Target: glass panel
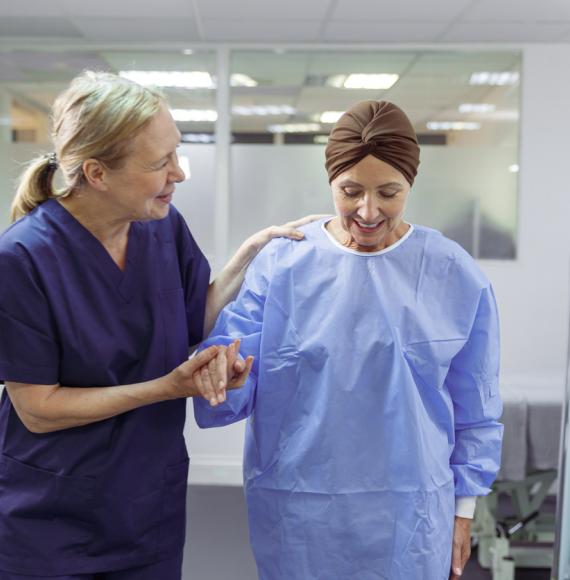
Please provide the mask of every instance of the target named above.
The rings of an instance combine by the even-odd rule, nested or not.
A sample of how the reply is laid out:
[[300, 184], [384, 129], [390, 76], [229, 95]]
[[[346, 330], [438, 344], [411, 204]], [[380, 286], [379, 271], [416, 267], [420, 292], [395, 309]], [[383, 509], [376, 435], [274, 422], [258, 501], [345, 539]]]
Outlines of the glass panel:
[[[432, 52], [428, 51], [342, 52], [266, 51], [235, 51], [232, 55], [232, 74], [250, 86], [232, 86], [232, 218], [231, 244], [234, 249], [245, 236], [269, 223], [285, 221], [308, 212], [330, 212], [332, 207], [324, 163], [324, 148], [334, 117], [357, 101], [371, 99], [392, 101], [404, 109], [414, 124], [422, 149], [420, 170], [408, 206], [407, 219], [441, 230], [478, 258], [511, 259], [516, 256], [520, 54], [515, 52]], [[390, 88], [362, 88], [365, 84], [395, 81]]]

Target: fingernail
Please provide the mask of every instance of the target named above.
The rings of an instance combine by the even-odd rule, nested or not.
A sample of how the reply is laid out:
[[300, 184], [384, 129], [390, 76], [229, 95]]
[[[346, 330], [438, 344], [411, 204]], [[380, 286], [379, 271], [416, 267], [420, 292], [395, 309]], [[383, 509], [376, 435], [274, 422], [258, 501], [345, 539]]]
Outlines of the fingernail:
[[221, 403], [224, 401], [224, 397], [222, 393], [218, 394], [217, 399], [218, 402]]
[[210, 401], [211, 406], [215, 406], [217, 405], [217, 401], [216, 398], [211, 398]]
[[454, 574], [458, 576], [462, 575], [462, 569], [460, 568], [454, 568], [454, 571], [453, 569]]

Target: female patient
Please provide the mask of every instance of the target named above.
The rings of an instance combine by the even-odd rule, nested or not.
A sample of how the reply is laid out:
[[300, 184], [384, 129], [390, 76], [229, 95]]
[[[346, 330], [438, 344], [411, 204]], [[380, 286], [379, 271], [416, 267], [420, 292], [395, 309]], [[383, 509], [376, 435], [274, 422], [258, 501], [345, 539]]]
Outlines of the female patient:
[[497, 421], [502, 411], [497, 389], [499, 352], [497, 311], [491, 286], [467, 252], [432, 229], [407, 223], [403, 215], [419, 162], [419, 149], [413, 127], [404, 113], [390, 102], [365, 101], [348, 110], [333, 129], [326, 152], [326, 164], [337, 215], [304, 227], [305, 239], [298, 243], [282, 239], [272, 241], [252, 263], [237, 299], [223, 310], [207, 344], [226, 344], [239, 337], [243, 353], [256, 356], [252, 372], [242, 390], [229, 393], [227, 402], [214, 406], [195, 398], [195, 415], [201, 427], [220, 426], [248, 417], [244, 473], [252, 545], [261, 580], [369, 580], [441, 580], [459, 577], [469, 555], [470, 525], [476, 496], [487, 494], [499, 467], [502, 428]]

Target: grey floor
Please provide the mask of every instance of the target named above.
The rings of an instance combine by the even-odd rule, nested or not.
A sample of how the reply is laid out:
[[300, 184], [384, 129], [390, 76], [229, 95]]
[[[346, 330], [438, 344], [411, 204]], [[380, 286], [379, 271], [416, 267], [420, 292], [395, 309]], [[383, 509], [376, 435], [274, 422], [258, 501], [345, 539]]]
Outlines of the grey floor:
[[[242, 488], [234, 487], [190, 486], [188, 494], [188, 527], [183, 576], [183, 580], [257, 580], [256, 568], [249, 548], [246, 511]], [[490, 580], [490, 574], [479, 567], [474, 554], [463, 575], [463, 580]], [[548, 570], [519, 570], [516, 575], [516, 580], [548, 580], [550, 575]]]

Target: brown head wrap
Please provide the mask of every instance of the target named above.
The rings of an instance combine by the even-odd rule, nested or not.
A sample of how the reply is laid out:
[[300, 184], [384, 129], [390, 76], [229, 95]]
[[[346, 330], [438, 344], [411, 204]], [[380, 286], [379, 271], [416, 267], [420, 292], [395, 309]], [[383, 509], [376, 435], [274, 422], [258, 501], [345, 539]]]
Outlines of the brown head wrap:
[[414, 129], [406, 114], [398, 106], [386, 101], [361, 101], [350, 108], [337, 122], [331, 131], [325, 154], [326, 158], [325, 166], [329, 177], [329, 183], [341, 173], [349, 169], [369, 154], [387, 163], [402, 173], [412, 186], [419, 163], [419, 147]]

